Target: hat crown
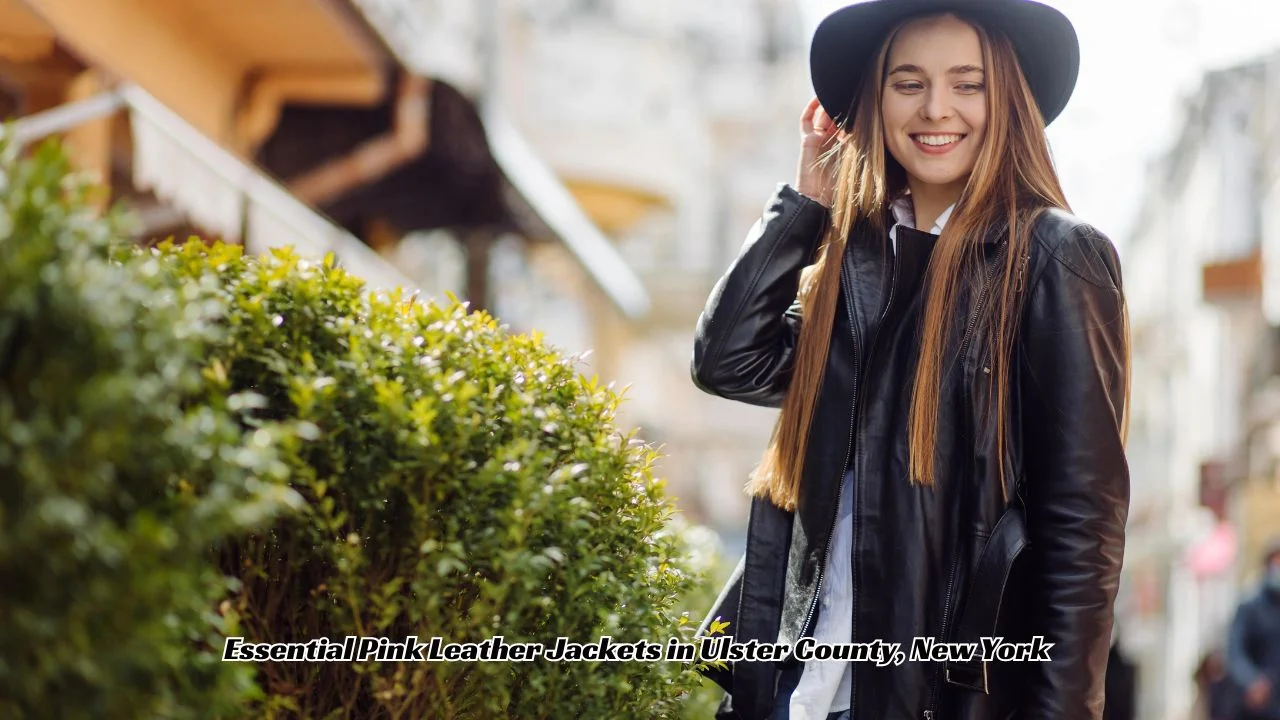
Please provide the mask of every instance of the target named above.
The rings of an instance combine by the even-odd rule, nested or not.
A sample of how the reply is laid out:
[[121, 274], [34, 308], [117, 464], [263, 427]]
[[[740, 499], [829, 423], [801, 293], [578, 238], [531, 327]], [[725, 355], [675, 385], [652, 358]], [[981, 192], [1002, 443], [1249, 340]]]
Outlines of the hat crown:
[[998, 29], [1009, 37], [1029, 86], [1047, 126], [1062, 113], [1073, 93], [1078, 76], [1080, 61], [1078, 37], [1069, 19], [1058, 10], [1033, 0], [864, 0], [836, 10], [822, 20], [815, 31], [810, 52], [810, 67], [814, 89], [823, 108], [840, 124], [848, 123], [856, 112], [857, 91], [866, 72], [870, 70], [881, 43], [895, 25], [914, 16], [954, 11], [964, 12], [985, 25]]

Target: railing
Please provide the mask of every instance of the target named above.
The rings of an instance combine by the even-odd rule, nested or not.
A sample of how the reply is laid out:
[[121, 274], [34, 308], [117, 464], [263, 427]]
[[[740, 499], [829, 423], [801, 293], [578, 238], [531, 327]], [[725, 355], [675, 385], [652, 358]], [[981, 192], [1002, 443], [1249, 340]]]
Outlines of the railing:
[[17, 120], [13, 135], [23, 145], [123, 110], [129, 111], [135, 147], [134, 182], [140, 189], [153, 191], [159, 198], [180, 208], [194, 223], [230, 241], [243, 242], [247, 252], [257, 254], [274, 247], [291, 245], [299, 254], [317, 259], [332, 251], [339, 265], [365, 281], [369, 290], [390, 290], [401, 287], [410, 292], [420, 289], [411, 280], [357, 238], [321, 216], [259, 170], [247, 164], [211, 140], [137, 86], [125, 85], [85, 100], [74, 102]]
[[492, 153], [514, 186], [534, 206], [541, 217], [560, 237], [566, 246], [625, 316], [633, 320], [643, 318], [652, 310], [652, 302], [645, 284], [621, 254], [585, 214], [570, 193], [512, 125], [495, 112], [485, 116], [485, 126]]

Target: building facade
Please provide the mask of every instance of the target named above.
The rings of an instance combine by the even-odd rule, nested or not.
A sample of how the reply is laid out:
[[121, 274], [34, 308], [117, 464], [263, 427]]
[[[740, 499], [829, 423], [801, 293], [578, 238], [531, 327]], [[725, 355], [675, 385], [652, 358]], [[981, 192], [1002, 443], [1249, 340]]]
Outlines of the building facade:
[[1206, 74], [1199, 91], [1186, 101], [1182, 130], [1171, 150], [1151, 164], [1138, 220], [1125, 249], [1126, 283], [1134, 337], [1133, 409], [1129, 440], [1133, 493], [1119, 627], [1121, 644], [1140, 661], [1140, 717], [1188, 719], [1196, 694], [1191, 678], [1204, 654], [1221, 647], [1244, 582], [1251, 582], [1262, 537], [1280, 527], [1280, 494], [1275, 483], [1275, 348], [1280, 317], [1274, 297], [1280, 289], [1280, 223], [1275, 167], [1280, 155], [1275, 130], [1280, 123], [1280, 66], [1275, 57]]

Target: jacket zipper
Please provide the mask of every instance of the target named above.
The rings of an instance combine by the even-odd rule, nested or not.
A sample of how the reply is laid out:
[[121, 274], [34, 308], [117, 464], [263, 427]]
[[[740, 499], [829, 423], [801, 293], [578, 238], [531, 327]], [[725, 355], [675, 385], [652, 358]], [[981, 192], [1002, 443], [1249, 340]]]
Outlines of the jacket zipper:
[[[997, 260], [987, 265], [982, 292], [978, 298], [970, 318], [958, 357], [963, 364], [968, 345], [990, 289], [992, 278], [992, 267], [1002, 259], [1008, 243], [1002, 240]], [[957, 565], [954, 547], [951, 553], [947, 589], [944, 598], [944, 609], [941, 628], [941, 642], [948, 642], [948, 629], [952, 595]], [[923, 720], [934, 720], [936, 716], [942, 670], [941, 664], [935, 671], [930, 694], [930, 707], [923, 712]], [[1020, 267], [1016, 280], [1020, 290], [1023, 271]]]
[[[889, 294], [868, 351], [867, 364], [869, 369], [874, 359], [878, 343], [878, 336], [884, 325], [896, 293], [898, 279], [899, 261], [894, 257]], [[858, 580], [855, 561], [855, 566], [851, 574], [854, 590], [852, 594], [851, 642], [857, 642], [858, 588]], [[851, 529], [852, 538], [851, 547], [854, 557], [858, 557], [857, 530], [857, 511], [858, 497], [856, 484], [852, 502]], [[857, 717], [856, 686], [857, 666], [855, 663], [851, 679], [851, 685], [849, 717]], [[860, 424], [861, 410], [864, 405], [863, 398], [855, 394], [857, 404], [854, 409], [853, 422], [856, 429]], [[858, 458], [861, 458], [862, 445], [858, 444]], [[859, 478], [857, 466], [853, 478]]]
[[[848, 441], [837, 490], [837, 499], [836, 508], [833, 512], [825, 549], [819, 563], [817, 579], [814, 592], [806, 618], [800, 633], [800, 637], [806, 637], [811, 630], [825, 575], [826, 560], [829, 556], [838, 519], [838, 498], [842, 495], [846, 471], [852, 451], [855, 425], [856, 425], [856, 406], [855, 415], [851, 418], [848, 435]], [[850, 319], [850, 326], [853, 343], [854, 375], [853, 386], [853, 395], [856, 403], [859, 384], [860, 368], [858, 349], [858, 337], [852, 302], [852, 290], [844, 284], [848, 277], [842, 272], [841, 285], [845, 288], [846, 306]], [[841, 260], [842, 264], [847, 260], [847, 253]]]
[[[818, 577], [810, 607], [800, 636], [805, 637], [810, 632], [817, 604], [821, 596], [822, 585], [838, 519], [839, 503], [853, 450], [853, 441], [861, 410], [860, 383], [861, 365], [858, 354], [858, 340], [857, 325], [854, 313], [852, 288], [846, 286], [846, 306], [850, 321], [851, 336], [853, 341], [854, 373], [853, 392], [854, 406], [849, 428], [848, 443], [841, 469], [841, 479], [838, 484], [836, 509], [833, 514], [825, 550], [819, 564]], [[881, 326], [886, 318], [896, 292], [898, 264], [895, 258], [891, 279], [889, 294], [880, 318]], [[856, 511], [857, 499], [856, 492], [852, 502], [854, 506], [851, 519], [853, 540], [852, 545], [856, 555]], [[851, 633], [856, 639], [856, 600], [857, 592], [855, 587], [853, 600]], [[854, 714], [856, 703], [856, 691], [851, 680], [850, 715]], [[867, 361], [872, 358], [879, 328], [877, 329]]]

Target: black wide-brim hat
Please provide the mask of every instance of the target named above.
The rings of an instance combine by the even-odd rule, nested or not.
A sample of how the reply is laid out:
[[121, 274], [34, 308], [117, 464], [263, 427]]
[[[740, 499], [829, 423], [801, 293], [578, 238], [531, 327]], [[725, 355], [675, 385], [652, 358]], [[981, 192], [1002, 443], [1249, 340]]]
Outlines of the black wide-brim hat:
[[872, 70], [881, 43], [896, 24], [913, 17], [951, 11], [969, 16], [981, 23], [1002, 30], [1010, 39], [1025, 77], [1047, 126], [1064, 110], [1075, 88], [1080, 64], [1079, 41], [1073, 25], [1059, 10], [1031, 0], [870, 0], [843, 7], [828, 15], [816, 29], [811, 45], [810, 60], [812, 80], [817, 97], [824, 110], [840, 125], [846, 126], [854, 115], [857, 95], [865, 73]]

